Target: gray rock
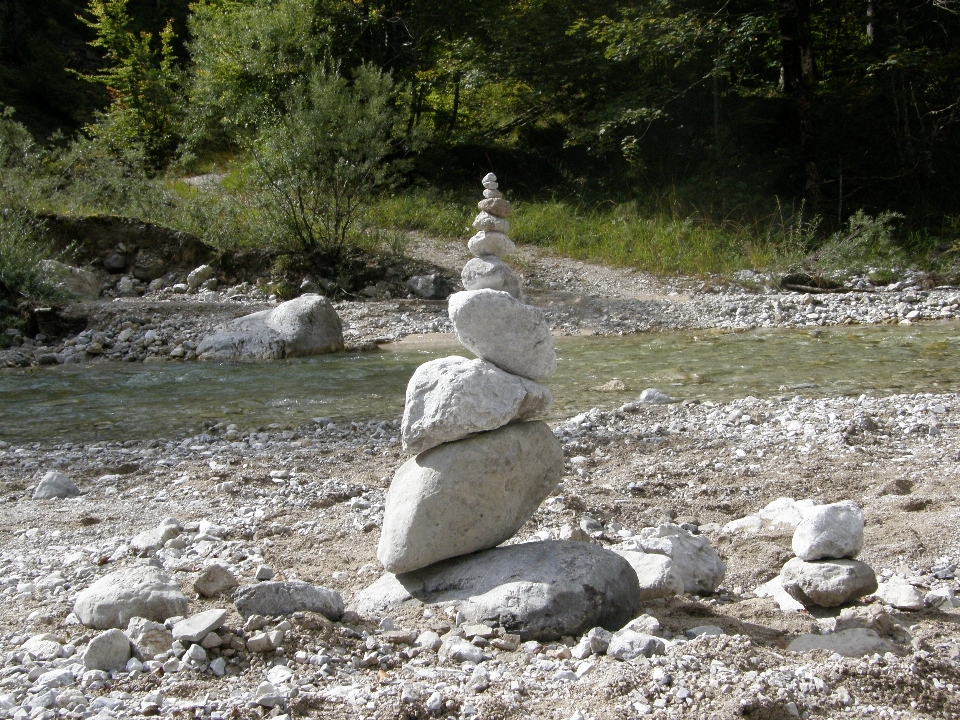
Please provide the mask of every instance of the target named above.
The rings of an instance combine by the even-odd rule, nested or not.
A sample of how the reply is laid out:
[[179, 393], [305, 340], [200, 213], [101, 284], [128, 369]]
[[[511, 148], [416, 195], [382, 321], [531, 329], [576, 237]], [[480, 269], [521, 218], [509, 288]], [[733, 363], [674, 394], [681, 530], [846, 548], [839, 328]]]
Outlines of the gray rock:
[[449, 298], [449, 314], [461, 343], [478, 356], [513, 374], [537, 380], [547, 377], [556, 371], [557, 358], [550, 329], [541, 310], [518, 301], [508, 293], [492, 290], [476, 290], [456, 293]]
[[107, 671], [124, 669], [131, 656], [131, 644], [129, 638], [119, 629], [114, 628], [100, 634], [93, 638], [89, 643], [83, 655], [83, 663], [86, 668]]
[[516, 251], [516, 246], [508, 236], [500, 232], [484, 231], [480, 231], [468, 240], [468, 249], [477, 257], [491, 256], [502, 257], [512, 254]]
[[129, 622], [125, 634], [129, 639], [137, 656], [144, 660], [150, 660], [169, 651], [172, 647], [173, 637], [171, 632], [164, 624], [138, 617], [132, 617]]
[[624, 629], [614, 634], [609, 643], [606, 654], [619, 660], [630, 660], [641, 656], [646, 657], [663, 654], [666, 648], [664, 642], [659, 638], [632, 630]]
[[174, 581], [157, 567], [138, 565], [119, 570], [101, 578], [77, 595], [74, 611], [83, 624], [97, 629], [124, 628], [134, 616], [162, 622], [170, 617], [184, 614], [189, 602]]
[[885, 603], [901, 610], [922, 610], [924, 606], [924, 595], [906, 579], [898, 576], [892, 576], [886, 582], [874, 587], [876, 596]]
[[493, 430], [517, 419], [524, 420], [548, 412], [554, 400], [548, 388], [525, 378], [504, 372], [491, 363], [478, 359], [471, 361], [456, 355], [424, 363], [415, 372], [408, 384], [402, 427], [403, 447], [409, 453], [419, 453], [441, 444], [464, 438], [471, 434]]
[[875, 654], [883, 654], [894, 651], [896, 647], [893, 642], [883, 638], [874, 630], [863, 628], [855, 628], [825, 635], [806, 634], [794, 639], [787, 647], [787, 651], [798, 652], [810, 652], [816, 650], [824, 650], [852, 658]]
[[334, 621], [339, 620], [344, 611], [343, 600], [338, 592], [296, 580], [262, 582], [240, 587], [234, 595], [234, 602], [240, 614], [246, 617], [253, 615], [275, 616], [288, 615], [298, 612], [317, 612]]
[[505, 218], [509, 215], [510, 207], [510, 202], [502, 198], [487, 198], [478, 202], [478, 208], [500, 218]]
[[510, 230], [510, 224], [506, 219], [498, 217], [486, 211], [481, 211], [476, 217], [472, 224], [475, 229], [485, 231], [492, 231], [507, 234]]
[[33, 658], [40, 661], [50, 661], [60, 657], [63, 653], [63, 647], [54, 635], [47, 633], [46, 634], [36, 635], [23, 642], [20, 649], [29, 654]]
[[142, 532], [131, 539], [130, 544], [131, 549], [138, 554], [143, 555], [155, 552], [160, 548], [168, 541], [176, 537], [180, 534], [180, 529], [176, 524], [168, 523]]
[[127, 260], [125, 256], [117, 252], [112, 252], [105, 256], [102, 262], [105, 269], [110, 272], [115, 273], [123, 271], [127, 266]]
[[[627, 540], [617, 546], [618, 550], [643, 552], [664, 555], [672, 560], [672, 568], [682, 583], [684, 593], [712, 593], [721, 583], [725, 574], [726, 566], [708, 540], [703, 535], [694, 535], [678, 525], [667, 523], [655, 528], [650, 527], [642, 529], [638, 535]], [[670, 587], [669, 575], [665, 575], [662, 587]]]
[[436, 447], [408, 460], [397, 472], [387, 494], [381, 537], [376, 555], [388, 571], [396, 573], [413, 571], [444, 559], [492, 547], [511, 537], [533, 513], [562, 477], [564, 464], [562, 446], [547, 425], [541, 422], [511, 424], [487, 433]]
[[63, 473], [56, 471], [49, 471], [42, 478], [32, 496], [32, 500], [52, 499], [56, 498], [59, 499], [80, 496], [80, 489]]
[[625, 558], [637, 574], [640, 590], [639, 599], [643, 601], [683, 594], [684, 590], [683, 580], [677, 571], [670, 557], [661, 554], [644, 552], [632, 545], [635, 549], [631, 550], [625, 549], [620, 545], [614, 545], [609, 548]]
[[780, 576], [784, 590], [792, 597], [806, 606], [817, 605], [824, 607], [834, 607], [871, 593], [877, 590], [877, 581], [874, 571], [866, 564], [855, 560], [845, 559], [834, 559], [809, 562], [804, 561], [799, 558], [792, 558], [783, 566]]
[[685, 636], [691, 639], [702, 636], [720, 636], [725, 634], [722, 628], [712, 625], [702, 625], [691, 628], [684, 631]]
[[924, 597], [924, 604], [930, 607], [943, 611], [954, 609], [960, 606], [960, 599], [957, 598], [954, 589], [948, 586], [945, 586], [935, 589], [927, 593]]
[[319, 295], [306, 294], [271, 309], [252, 314], [227, 323], [202, 340], [196, 351], [200, 359], [276, 359], [317, 355], [343, 350], [344, 345], [341, 321], [327, 298]]
[[100, 284], [96, 274], [87, 270], [64, 264], [54, 260], [43, 260], [40, 264], [41, 271], [49, 282], [54, 286], [71, 297], [83, 300], [95, 300], [99, 297], [100, 289]]
[[466, 662], [479, 663], [483, 658], [483, 654], [480, 648], [460, 638], [454, 638], [443, 644], [439, 652], [440, 657], [447, 658], [458, 663]]
[[386, 575], [362, 592], [355, 601], [358, 611], [368, 613], [399, 605], [412, 599], [427, 603], [458, 603], [466, 623], [497, 623], [508, 632], [519, 634], [522, 639], [552, 640], [565, 636], [575, 636], [597, 626], [616, 631], [639, 612], [637, 579], [625, 559], [594, 544], [565, 541], [545, 541], [500, 547], [438, 563], [418, 571], [397, 576]]
[[195, 289], [199, 287], [205, 282], [214, 276], [214, 269], [208, 265], [201, 265], [189, 273], [187, 279], [187, 284], [190, 289]]
[[215, 597], [232, 591], [238, 587], [239, 583], [233, 572], [227, 567], [219, 563], [215, 563], [205, 567], [193, 584], [194, 590], [203, 597]]
[[450, 285], [440, 274], [435, 273], [431, 274], [414, 276], [407, 280], [406, 286], [417, 296], [424, 299], [445, 299], [450, 293]]
[[212, 609], [189, 617], [175, 624], [172, 629], [173, 639], [184, 643], [199, 643], [208, 633], [213, 632], [220, 628], [225, 620], [228, 613], [222, 609]]
[[864, 517], [859, 507], [850, 500], [811, 508], [799, 523], [793, 535], [792, 546], [795, 555], [805, 561], [840, 558], [854, 558], [861, 549], [864, 541]]
[[490, 289], [506, 292], [518, 300], [522, 299], [519, 279], [510, 267], [496, 256], [491, 255], [482, 257], [474, 257], [465, 264], [461, 274], [462, 283], [465, 290], [473, 290]]

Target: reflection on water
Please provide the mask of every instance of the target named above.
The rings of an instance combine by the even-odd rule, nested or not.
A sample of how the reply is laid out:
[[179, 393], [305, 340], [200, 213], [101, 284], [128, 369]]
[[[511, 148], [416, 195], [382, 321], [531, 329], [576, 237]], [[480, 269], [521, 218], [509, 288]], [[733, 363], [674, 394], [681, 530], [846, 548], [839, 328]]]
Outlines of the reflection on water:
[[[271, 363], [107, 364], [0, 371], [0, 438], [17, 442], [167, 437], [198, 429], [203, 420], [228, 421], [246, 428], [274, 423], [295, 424], [320, 415], [341, 420], [397, 418], [402, 414], [404, 389], [415, 368], [427, 360], [451, 354], [470, 355], [452, 341], [353, 355], [335, 355]], [[548, 381], [556, 400], [553, 417], [565, 417], [595, 406], [614, 407], [635, 398], [645, 387], [656, 387], [675, 397], [724, 400], [751, 395], [758, 397], [800, 393], [811, 396], [960, 390], [960, 323], [940, 323], [905, 326], [858, 326], [804, 330], [784, 329], [731, 333], [708, 331], [663, 332], [614, 338], [558, 338], [559, 372]], [[597, 389], [618, 378], [627, 390], [608, 392]]]

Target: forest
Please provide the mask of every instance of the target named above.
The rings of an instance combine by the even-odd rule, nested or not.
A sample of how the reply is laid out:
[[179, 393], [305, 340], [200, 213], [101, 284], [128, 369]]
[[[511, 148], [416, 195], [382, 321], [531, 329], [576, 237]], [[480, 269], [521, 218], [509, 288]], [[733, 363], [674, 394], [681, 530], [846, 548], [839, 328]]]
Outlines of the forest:
[[[708, 273], [804, 265], [812, 273], [914, 266], [952, 272], [960, 225], [960, 0], [588, 0], [507, 0], [497, 3], [419, 0], [43, 0], [6, 0], [0, 8], [0, 199], [3, 207], [0, 279], [8, 294], [42, 292], [43, 281], [31, 270], [47, 214], [103, 213], [136, 216], [194, 234], [220, 251], [255, 245], [337, 255], [356, 246], [402, 249], [404, 231], [415, 229], [455, 237], [464, 233], [480, 176], [491, 169], [506, 179], [520, 241], [550, 245], [565, 253], [666, 273]], [[211, 185], [186, 184], [184, 177], [213, 177]]]

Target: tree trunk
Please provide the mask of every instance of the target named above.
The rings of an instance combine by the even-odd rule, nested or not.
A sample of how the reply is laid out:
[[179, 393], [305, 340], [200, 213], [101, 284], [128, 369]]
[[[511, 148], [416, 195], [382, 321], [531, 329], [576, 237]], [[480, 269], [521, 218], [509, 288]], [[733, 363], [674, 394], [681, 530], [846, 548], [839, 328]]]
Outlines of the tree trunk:
[[779, 4], [778, 22], [780, 31], [782, 64], [781, 73], [781, 89], [794, 98], [799, 128], [800, 158], [805, 178], [805, 194], [815, 212], [820, 212], [823, 202], [821, 180], [816, 161], [815, 142], [813, 127], [813, 109], [817, 80], [817, 73], [812, 40], [810, 0], [781, 0]]

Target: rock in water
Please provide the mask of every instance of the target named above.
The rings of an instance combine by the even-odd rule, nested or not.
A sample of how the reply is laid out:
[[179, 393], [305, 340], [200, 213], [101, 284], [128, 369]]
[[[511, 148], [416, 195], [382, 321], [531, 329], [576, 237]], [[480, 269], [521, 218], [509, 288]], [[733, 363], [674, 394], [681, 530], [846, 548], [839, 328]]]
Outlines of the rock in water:
[[410, 459], [397, 472], [387, 494], [382, 532], [377, 555], [387, 570], [396, 573], [413, 571], [444, 559], [492, 547], [511, 537], [536, 510], [562, 477], [564, 466], [562, 446], [547, 425], [540, 421], [508, 425], [488, 433], [436, 447]]
[[806, 562], [799, 558], [793, 558], [783, 566], [780, 577], [784, 590], [795, 599], [806, 606], [817, 605], [824, 607], [834, 607], [876, 591], [878, 586], [874, 571], [866, 564], [855, 560], [845, 559]]
[[670, 558], [674, 570], [682, 583], [684, 593], [712, 593], [721, 583], [725, 574], [726, 567], [715, 550], [704, 536], [693, 534], [675, 524], [668, 523], [655, 528], [645, 528], [636, 536], [625, 541], [617, 546], [617, 551], [640, 551], [646, 553], [663, 555]]
[[483, 360], [468, 360], [456, 355], [424, 363], [415, 372], [408, 384], [402, 427], [403, 447], [409, 453], [419, 453], [441, 444], [461, 439], [472, 434], [496, 429], [516, 419], [524, 420], [548, 412], [554, 400], [548, 388], [525, 378], [510, 374]]
[[842, 502], [813, 507], [798, 524], [793, 537], [792, 546], [795, 555], [806, 562], [827, 558], [854, 558], [862, 548], [864, 539], [864, 517], [859, 507], [851, 501]]
[[98, 629], [125, 628], [133, 616], [161, 622], [170, 617], [185, 614], [189, 602], [174, 581], [157, 567], [139, 565], [126, 568], [102, 577], [77, 596], [74, 611], [83, 624]]
[[298, 612], [317, 612], [334, 621], [339, 620], [345, 610], [341, 595], [335, 591], [296, 580], [284, 581], [261, 582], [240, 587], [234, 595], [234, 602], [239, 613], [246, 617], [254, 614], [269, 616], [289, 615]]
[[644, 602], [649, 600], [683, 594], [684, 590], [683, 580], [673, 564], [673, 560], [665, 555], [653, 553], [646, 553], [638, 549], [629, 550], [615, 544], [610, 549], [625, 558], [630, 564], [637, 575], [639, 583], [639, 599]]
[[34, 500], [75, 497], [80, 495], [80, 490], [66, 475], [57, 471], [49, 471], [44, 475], [33, 494], [32, 499]]
[[507, 293], [493, 290], [477, 290], [456, 293], [449, 298], [449, 314], [461, 343], [470, 351], [508, 372], [535, 380], [543, 379], [555, 372], [557, 363], [556, 354], [550, 329], [541, 310], [520, 302]]
[[458, 602], [460, 610], [469, 623], [497, 623], [508, 632], [519, 634], [522, 639], [552, 640], [565, 636], [577, 636], [598, 625], [614, 632], [640, 613], [637, 580], [628, 563], [618, 555], [593, 544], [565, 541], [546, 541], [494, 548], [468, 556], [449, 559], [414, 572], [397, 576], [387, 575], [357, 597], [357, 607], [367, 612], [415, 598], [425, 603]]
[[519, 279], [509, 266], [496, 256], [491, 255], [482, 257], [473, 258], [466, 263], [461, 274], [461, 279], [465, 290], [473, 290], [490, 289], [506, 292], [515, 298], [521, 299], [521, 292]]
[[343, 350], [344, 344], [341, 321], [327, 298], [320, 295], [306, 294], [271, 309], [252, 314], [226, 323], [213, 334], [203, 339], [196, 351], [200, 359], [276, 359], [317, 355]]
[[502, 233], [491, 231], [480, 231], [468, 240], [468, 248], [475, 256], [480, 257], [491, 255], [498, 257], [503, 257], [511, 254], [516, 251], [516, 246], [508, 236]]

